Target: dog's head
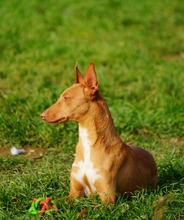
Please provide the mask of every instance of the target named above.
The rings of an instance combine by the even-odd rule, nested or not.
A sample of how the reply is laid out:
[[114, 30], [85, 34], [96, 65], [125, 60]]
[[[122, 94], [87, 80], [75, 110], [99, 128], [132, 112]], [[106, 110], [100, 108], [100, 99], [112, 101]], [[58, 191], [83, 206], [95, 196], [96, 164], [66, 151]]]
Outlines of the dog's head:
[[49, 123], [58, 124], [69, 120], [73, 120], [79, 122], [81, 118], [85, 116], [85, 115], [88, 111], [90, 107], [90, 103], [94, 101], [98, 96], [98, 84], [96, 75], [94, 65], [93, 63], [90, 63], [86, 71], [85, 76], [86, 77], [83, 77], [78, 68], [77, 62], [76, 64], [76, 83], [75, 83], [70, 87], [65, 90], [60, 96], [56, 103], [47, 109], [41, 114], [41, 118], [47, 122]]

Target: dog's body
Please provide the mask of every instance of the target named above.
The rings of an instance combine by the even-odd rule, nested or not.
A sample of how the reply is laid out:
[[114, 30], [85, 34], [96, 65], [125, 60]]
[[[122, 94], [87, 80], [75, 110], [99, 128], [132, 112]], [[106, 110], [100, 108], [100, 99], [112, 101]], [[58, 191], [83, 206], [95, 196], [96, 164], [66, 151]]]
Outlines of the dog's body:
[[91, 195], [91, 193], [97, 192], [103, 201], [115, 203], [116, 201], [116, 192], [125, 193], [129, 196], [133, 192], [138, 189], [156, 185], [157, 181], [157, 170], [155, 162], [151, 154], [144, 150], [138, 147], [130, 147], [121, 140], [114, 127], [114, 124], [106, 102], [98, 90], [98, 85], [93, 63], [88, 66], [84, 79], [76, 66], [76, 83], [64, 91], [57, 102], [41, 114], [42, 119], [50, 123], [56, 124], [70, 120], [78, 121], [79, 127], [79, 141], [76, 147], [76, 155], [72, 167], [70, 179], [70, 197], [87, 196]]

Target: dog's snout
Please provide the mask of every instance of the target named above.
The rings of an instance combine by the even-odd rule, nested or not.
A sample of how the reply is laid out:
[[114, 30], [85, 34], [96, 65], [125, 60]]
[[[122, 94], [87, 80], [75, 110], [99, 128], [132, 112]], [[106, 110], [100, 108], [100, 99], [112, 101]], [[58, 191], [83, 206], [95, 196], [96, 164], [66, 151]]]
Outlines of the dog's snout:
[[40, 115], [40, 116], [44, 121], [46, 117], [46, 113], [44, 112]]

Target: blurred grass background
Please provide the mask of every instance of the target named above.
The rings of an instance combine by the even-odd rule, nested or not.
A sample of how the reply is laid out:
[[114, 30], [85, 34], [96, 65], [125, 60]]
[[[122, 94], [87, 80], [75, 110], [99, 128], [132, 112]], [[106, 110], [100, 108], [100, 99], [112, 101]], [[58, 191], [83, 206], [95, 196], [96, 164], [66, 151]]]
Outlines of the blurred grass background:
[[[86, 204], [89, 213], [83, 218], [98, 219], [147, 219], [156, 218], [181, 219], [184, 215], [183, 205], [184, 195], [183, 189], [184, 163], [183, 159], [184, 131], [184, 11], [183, 0], [170, 1], [132, 0], [125, 1], [115, 0], [87, 1], [81, 0], [43, 1], [39, 0], [25, 1], [12, 0], [8, 1], [0, 0], [0, 109], [0, 149], [8, 148], [13, 145], [20, 147], [34, 147], [50, 149], [50, 153], [42, 158], [41, 162], [36, 160], [28, 160], [23, 157], [0, 157], [1, 178], [0, 183], [0, 215], [5, 219], [27, 219], [27, 210], [33, 197], [44, 196], [62, 197], [69, 192], [69, 173], [77, 140], [77, 126], [74, 122], [54, 126], [44, 123], [39, 117], [40, 113], [56, 101], [62, 91], [75, 81], [74, 67], [77, 59], [80, 69], [83, 73], [90, 61], [94, 61], [101, 91], [108, 103], [114, 119], [115, 125], [122, 139], [129, 143], [141, 146], [151, 152], [154, 156], [158, 165], [159, 173], [159, 184], [155, 192], [146, 191], [139, 194], [130, 202], [119, 198], [117, 207], [104, 207], [100, 210], [93, 210], [91, 204], [99, 204], [99, 200], [83, 199], [73, 206], [68, 203], [60, 203], [60, 212], [53, 218], [64, 219], [75, 219], [78, 211]], [[144, 207], [140, 206], [144, 202]], [[160, 215], [155, 210], [159, 210]]]

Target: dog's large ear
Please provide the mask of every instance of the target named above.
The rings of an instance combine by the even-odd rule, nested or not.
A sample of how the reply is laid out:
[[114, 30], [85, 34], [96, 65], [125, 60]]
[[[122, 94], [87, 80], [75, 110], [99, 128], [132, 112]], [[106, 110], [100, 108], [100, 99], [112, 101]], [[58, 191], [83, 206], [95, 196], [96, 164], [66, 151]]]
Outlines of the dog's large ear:
[[94, 64], [92, 61], [87, 68], [86, 73], [84, 78], [84, 82], [86, 94], [94, 96], [92, 95], [95, 95], [98, 90], [98, 85], [96, 73], [95, 71]]
[[75, 70], [76, 74], [76, 83], [78, 83], [83, 84], [84, 80], [84, 79], [80, 71], [79, 72], [78, 63], [76, 60]]

